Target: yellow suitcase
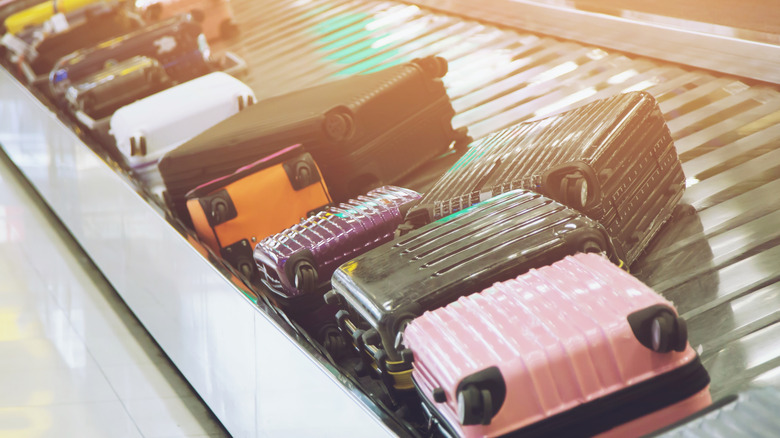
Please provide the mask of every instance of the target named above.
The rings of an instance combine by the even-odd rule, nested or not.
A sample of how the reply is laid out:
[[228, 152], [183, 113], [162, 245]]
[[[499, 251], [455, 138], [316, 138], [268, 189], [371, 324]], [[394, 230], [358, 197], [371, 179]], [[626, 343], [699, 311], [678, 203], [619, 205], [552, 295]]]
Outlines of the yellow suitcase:
[[90, 4], [106, 0], [50, 0], [16, 13], [6, 18], [4, 24], [8, 33], [15, 34], [29, 26], [37, 26], [42, 24], [54, 15], [58, 13], [66, 13], [74, 11], [84, 7]]

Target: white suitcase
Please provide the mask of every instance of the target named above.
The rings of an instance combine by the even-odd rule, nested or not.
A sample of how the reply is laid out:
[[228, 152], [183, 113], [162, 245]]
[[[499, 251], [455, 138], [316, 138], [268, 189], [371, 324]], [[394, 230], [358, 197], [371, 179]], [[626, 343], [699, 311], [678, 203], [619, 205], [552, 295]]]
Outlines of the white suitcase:
[[223, 72], [214, 72], [170, 88], [120, 108], [113, 115], [110, 120], [110, 132], [116, 140], [117, 147], [140, 180], [148, 186], [155, 194], [162, 195], [164, 185], [156, 165], [164, 154], [211, 127], [237, 113], [242, 109], [256, 101], [253, 91], [241, 81]]

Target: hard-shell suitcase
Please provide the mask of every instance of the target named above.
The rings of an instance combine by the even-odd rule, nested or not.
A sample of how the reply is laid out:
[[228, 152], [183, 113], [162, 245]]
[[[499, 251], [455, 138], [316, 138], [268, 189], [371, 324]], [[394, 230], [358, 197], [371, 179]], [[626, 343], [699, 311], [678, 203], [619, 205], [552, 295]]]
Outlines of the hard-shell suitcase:
[[32, 56], [25, 56], [24, 62], [32, 72], [27, 76], [35, 77], [48, 74], [58, 60], [67, 55], [80, 49], [86, 49], [108, 40], [130, 33], [143, 27], [144, 23], [136, 16], [119, 7], [114, 7], [109, 9], [103, 9], [87, 14], [85, 20], [78, 24], [70, 26], [64, 31], [48, 35], [42, 40], [33, 46]]
[[16, 13], [27, 9], [39, 4], [46, 2], [46, 0], [0, 0], [0, 34], [6, 34], [5, 20]]
[[95, 73], [110, 65], [135, 56], [145, 56], [156, 59], [163, 65], [167, 73], [174, 81], [183, 82], [203, 75], [211, 71], [209, 63], [210, 49], [198, 23], [192, 21], [188, 14], [154, 24], [90, 48], [76, 51], [60, 59], [55, 65], [49, 75], [50, 94], [55, 98], [62, 97], [69, 86], [82, 80], [87, 76]]
[[225, 73], [215, 72], [170, 88], [120, 108], [112, 115], [110, 122], [110, 131], [116, 140], [117, 147], [127, 162], [136, 172], [138, 177], [154, 191], [159, 194], [163, 191], [161, 178], [157, 169], [157, 164], [163, 155], [204, 130], [237, 113], [255, 101], [254, 91], [241, 81]]
[[93, 3], [105, 1], [103, 0], [50, 0], [30, 7], [15, 13], [9, 16], [5, 19], [4, 24], [7, 32], [13, 34], [17, 33], [29, 26], [34, 26], [42, 24], [54, 15], [58, 13], [68, 13], [85, 7]]
[[688, 341], [685, 323], [670, 303], [651, 289], [601, 256], [593, 254], [578, 254], [467, 296], [445, 307], [428, 312], [411, 322], [403, 333], [403, 341], [414, 356], [413, 381], [428, 405], [456, 435], [469, 438], [493, 436], [543, 437], [608, 435], [613, 436], [639, 436], [676, 421], [710, 405], [709, 376]]
[[673, 438], [729, 438], [737, 436], [752, 437], [776, 437], [780, 431], [780, 390], [776, 387], [760, 387], [747, 390], [738, 394], [729, 396], [715, 402], [711, 407], [653, 434], [654, 437]]
[[157, 60], [143, 56], [136, 56], [87, 77], [81, 82], [70, 87], [66, 93], [66, 99], [72, 111], [81, 111], [94, 119], [98, 119], [110, 116], [119, 108], [168, 88], [172, 81]]
[[[518, 190], [505, 193], [422, 227], [353, 259], [338, 268], [332, 278], [333, 290], [324, 296], [330, 304], [341, 303], [346, 311], [339, 314], [340, 324], [348, 336], [358, 339], [357, 349], [364, 350], [361, 344], [380, 346], [386, 357], [374, 357], [383, 372], [383, 361], [387, 366], [385, 376], [392, 375], [396, 389], [412, 389], [408, 374], [410, 359], [396, 342], [396, 338], [407, 322], [426, 311], [440, 307], [460, 297], [483, 289], [495, 282], [512, 278], [532, 268], [546, 265], [575, 252], [605, 252], [612, 256], [613, 248], [605, 231], [600, 224], [544, 196], [526, 190]], [[352, 329], [350, 324], [366, 332], [362, 334]]]
[[524, 188], [542, 193], [584, 213], [603, 224], [612, 237], [620, 258], [631, 265], [671, 214], [673, 207], [680, 200], [685, 184], [685, 177], [668, 128], [654, 98], [646, 92], [632, 92], [593, 102], [573, 110], [539, 120], [520, 124], [489, 136], [473, 144], [470, 149], [425, 195], [418, 206], [410, 211], [407, 218], [412, 225], [441, 217], [496, 194], [516, 188]]
[[230, 38], [237, 34], [238, 28], [233, 18], [233, 12], [229, 0], [153, 0], [136, 3], [147, 18], [154, 21], [167, 18], [182, 13], [190, 13], [195, 19], [201, 23], [204, 33], [209, 41], [224, 38]]
[[299, 221], [310, 212], [321, 209], [331, 203], [327, 188], [320, 176], [319, 169], [309, 153], [298, 144], [289, 147], [218, 179], [197, 188], [187, 194], [187, 207], [196, 231], [202, 240], [248, 278], [253, 279], [257, 272], [252, 253], [254, 247], [258, 241]]
[[314, 292], [327, 292], [333, 272], [342, 263], [392, 239], [396, 228], [401, 223], [403, 206], [420, 198], [419, 194], [411, 190], [392, 186], [386, 186], [374, 190], [349, 201], [320, 212], [281, 232], [260, 241], [255, 248], [254, 257], [261, 276], [268, 287], [282, 302], [311, 297]]
[[428, 57], [385, 69], [371, 74], [359, 75], [264, 100], [251, 108], [203, 133], [167, 155], [159, 165], [175, 212], [185, 218], [184, 194], [196, 186], [230, 172], [234, 169], [268, 155], [290, 144], [302, 143], [317, 162], [334, 200], [340, 202], [366, 192], [374, 187], [393, 183], [425, 161], [444, 152], [459, 135], [450, 125], [454, 112], [440, 78], [446, 71], [446, 61], [441, 58]]

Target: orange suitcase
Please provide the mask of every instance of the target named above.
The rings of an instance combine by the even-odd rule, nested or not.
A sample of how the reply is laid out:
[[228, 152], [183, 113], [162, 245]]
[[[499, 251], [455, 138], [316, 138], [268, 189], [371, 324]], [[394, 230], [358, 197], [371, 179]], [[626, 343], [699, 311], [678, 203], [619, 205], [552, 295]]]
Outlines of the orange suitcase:
[[209, 42], [223, 38], [230, 38], [237, 35], [238, 31], [229, 0], [138, 0], [135, 5], [143, 11], [145, 17], [152, 21], [162, 20], [183, 13], [190, 13], [195, 21], [200, 22], [205, 36]]
[[299, 144], [291, 146], [249, 165], [239, 169], [232, 174], [212, 181], [195, 188], [186, 195], [186, 205], [192, 219], [195, 230], [200, 238], [215, 251], [221, 254], [224, 259], [251, 280], [257, 270], [253, 257], [254, 246], [259, 240], [296, 224], [304, 217], [323, 208], [332, 202], [318, 167], [310, 155]]

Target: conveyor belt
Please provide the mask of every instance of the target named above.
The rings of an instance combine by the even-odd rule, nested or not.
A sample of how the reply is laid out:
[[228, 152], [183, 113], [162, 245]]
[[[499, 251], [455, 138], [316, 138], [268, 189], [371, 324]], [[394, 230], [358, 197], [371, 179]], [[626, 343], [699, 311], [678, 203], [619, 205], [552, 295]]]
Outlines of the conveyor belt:
[[[657, 98], [671, 129], [689, 181], [683, 202], [696, 208], [695, 215], [681, 208], [636, 265], [633, 272], [672, 300], [690, 321], [690, 336], [712, 376], [714, 397], [757, 383], [780, 383], [780, 285], [780, 245], [780, 94], [778, 88], [729, 77], [516, 30], [504, 29], [399, 3], [378, 1], [282, 1], [232, 0], [243, 35], [228, 47], [247, 59], [251, 70], [248, 82], [262, 98], [351, 74], [361, 73], [435, 53], [449, 59], [451, 69], [444, 79], [457, 112], [454, 125], [467, 127], [475, 139], [513, 124], [553, 113], [628, 90], [647, 90]], [[406, 184], [421, 191], [453, 161], [445, 157], [408, 180]]]

